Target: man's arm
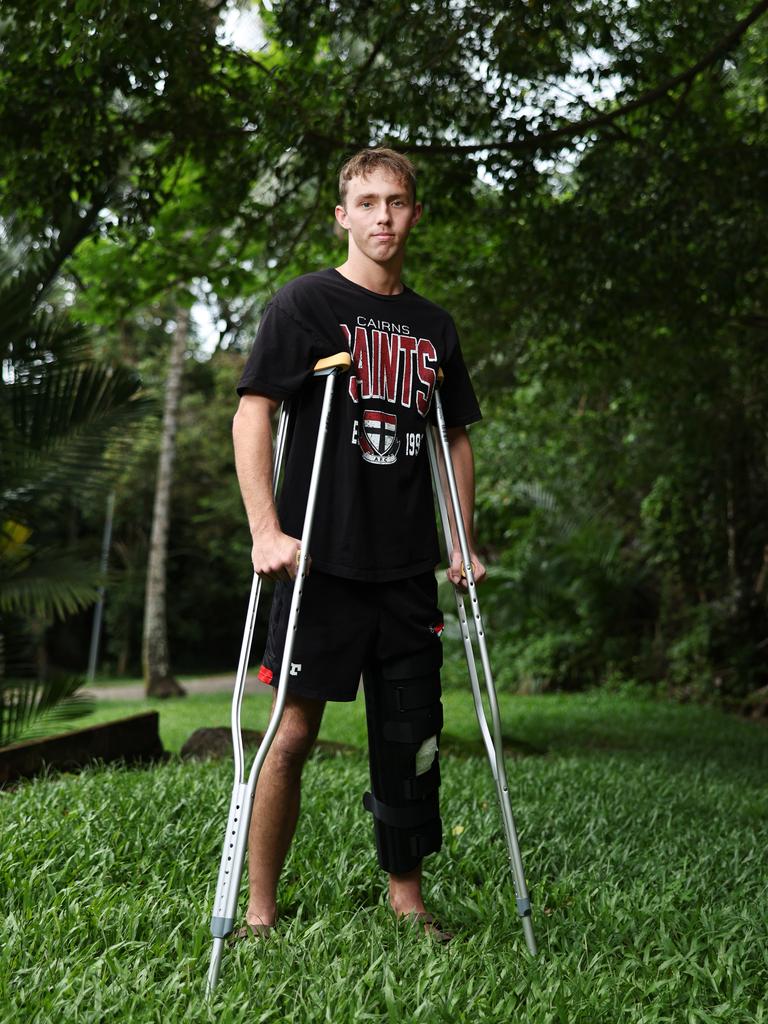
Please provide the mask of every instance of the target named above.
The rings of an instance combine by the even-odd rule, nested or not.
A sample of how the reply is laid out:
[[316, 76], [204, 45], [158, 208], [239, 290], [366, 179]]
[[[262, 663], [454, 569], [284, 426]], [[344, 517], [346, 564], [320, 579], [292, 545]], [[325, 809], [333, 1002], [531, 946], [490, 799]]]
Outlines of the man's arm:
[[283, 533], [278, 520], [273, 497], [273, 453], [271, 420], [280, 403], [265, 396], [253, 394], [242, 395], [233, 423], [233, 440], [237, 475], [253, 541], [252, 558], [254, 571], [264, 578], [286, 581], [295, 577], [300, 544], [298, 540]]
[[[454, 427], [447, 430], [448, 443], [455, 476], [466, 534], [476, 583], [481, 582], [486, 574], [486, 570], [476, 553], [476, 546], [473, 527], [475, 490], [474, 485], [474, 461], [470, 439], [465, 427]], [[453, 549], [447, 574], [449, 581], [465, 590], [467, 586], [461, 572], [462, 558], [457, 533], [454, 525], [451, 505], [448, 501], [449, 515], [451, 519], [451, 531], [453, 539]], [[445, 490], [448, 495], [446, 484]]]

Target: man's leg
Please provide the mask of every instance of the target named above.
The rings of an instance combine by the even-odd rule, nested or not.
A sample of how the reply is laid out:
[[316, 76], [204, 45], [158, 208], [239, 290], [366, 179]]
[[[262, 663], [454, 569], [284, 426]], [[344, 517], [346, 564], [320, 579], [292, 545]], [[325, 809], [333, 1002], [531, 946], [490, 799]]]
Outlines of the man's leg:
[[395, 913], [399, 916], [417, 913], [424, 913], [426, 909], [424, 905], [421, 888], [421, 863], [410, 871], [402, 874], [389, 873], [389, 901]]
[[276, 894], [279, 877], [296, 827], [300, 804], [300, 786], [302, 769], [316, 739], [322, 719], [325, 701], [288, 695], [280, 725], [261, 770], [255, 795], [248, 844], [249, 898], [246, 920], [249, 925], [273, 925], [276, 917]]

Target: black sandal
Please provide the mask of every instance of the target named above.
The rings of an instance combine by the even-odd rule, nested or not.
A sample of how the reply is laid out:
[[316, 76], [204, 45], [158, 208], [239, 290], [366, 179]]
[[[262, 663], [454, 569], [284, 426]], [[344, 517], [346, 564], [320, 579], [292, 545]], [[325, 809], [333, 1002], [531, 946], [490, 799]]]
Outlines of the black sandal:
[[232, 933], [229, 940], [229, 944], [232, 945], [252, 937], [261, 938], [267, 938], [274, 929], [274, 925], [258, 924], [251, 924], [246, 921], [243, 925]]
[[440, 944], [446, 945], [454, 938], [454, 934], [445, 930], [432, 914], [426, 911], [414, 911], [404, 914], [398, 916], [398, 920], [402, 920], [414, 927], [424, 926], [424, 933]]

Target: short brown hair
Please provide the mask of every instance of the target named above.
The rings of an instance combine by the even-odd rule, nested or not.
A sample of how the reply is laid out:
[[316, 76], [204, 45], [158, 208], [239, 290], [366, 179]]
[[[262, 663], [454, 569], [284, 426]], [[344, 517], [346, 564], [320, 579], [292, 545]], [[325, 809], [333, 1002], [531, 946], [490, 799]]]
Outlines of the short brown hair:
[[412, 202], [416, 200], [416, 172], [413, 164], [407, 157], [389, 148], [380, 147], [360, 151], [346, 161], [341, 169], [339, 177], [339, 193], [341, 205], [346, 206], [347, 187], [350, 180], [355, 177], [365, 177], [370, 173], [378, 169], [389, 171], [407, 187], [410, 193]]

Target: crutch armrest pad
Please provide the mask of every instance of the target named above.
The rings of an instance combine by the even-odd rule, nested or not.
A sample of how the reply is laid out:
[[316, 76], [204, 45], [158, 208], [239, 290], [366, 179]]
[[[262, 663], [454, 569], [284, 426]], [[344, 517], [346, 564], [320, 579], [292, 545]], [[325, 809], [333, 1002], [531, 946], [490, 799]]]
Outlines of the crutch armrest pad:
[[317, 361], [313, 369], [314, 374], [333, 369], [346, 370], [351, 366], [351, 356], [349, 352], [340, 352], [332, 356], [325, 357]]

